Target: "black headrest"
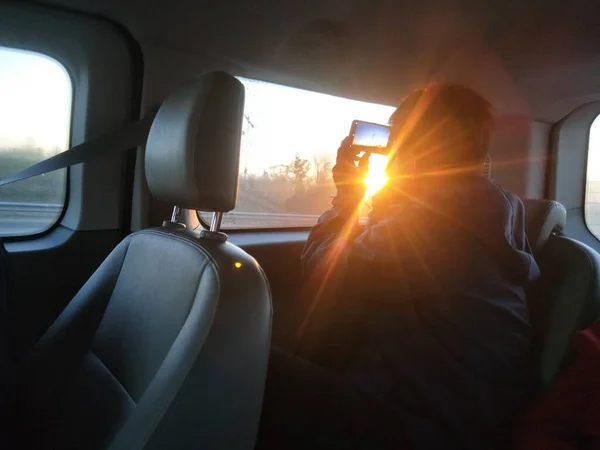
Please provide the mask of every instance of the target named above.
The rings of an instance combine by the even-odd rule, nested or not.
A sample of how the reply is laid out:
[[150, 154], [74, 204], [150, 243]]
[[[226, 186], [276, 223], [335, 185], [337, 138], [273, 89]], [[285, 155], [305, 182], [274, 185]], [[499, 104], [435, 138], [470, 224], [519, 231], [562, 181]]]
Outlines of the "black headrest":
[[562, 231], [566, 223], [567, 213], [565, 207], [561, 204], [555, 201], [540, 199], [522, 199], [525, 209], [526, 231], [531, 248], [535, 252], [541, 250], [548, 240], [551, 234], [556, 231]]
[[149, 188], [154, 197], [184, 208], [205, 211], [227, 212], [235, 207], [237, 196], [241, 137], [244, 103], [244, 88], [241, 82], [234, 77], [223, 72], [212, 72], [204, 75], [195, 83], [172, 94], [163, 102], [152, 125], [146, 145], [145, 170]]

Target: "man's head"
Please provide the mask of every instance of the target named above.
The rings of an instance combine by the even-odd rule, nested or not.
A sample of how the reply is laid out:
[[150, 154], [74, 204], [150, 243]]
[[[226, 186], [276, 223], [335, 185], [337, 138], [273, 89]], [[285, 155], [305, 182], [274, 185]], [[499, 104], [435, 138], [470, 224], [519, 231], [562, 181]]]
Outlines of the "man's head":
[[406, 172], [408, 166], [417, 173], [433, 173], [480, 172], [488, 156], [489, 151], [488, 147], [493, 121], [490, 103], [471, 89], [459, 85], [449, 84], [433, 84], [427, 87], [414, 90], [402, 102], [390, 118], [394, 153], [388, 165], [388, 175], [393, 176]]

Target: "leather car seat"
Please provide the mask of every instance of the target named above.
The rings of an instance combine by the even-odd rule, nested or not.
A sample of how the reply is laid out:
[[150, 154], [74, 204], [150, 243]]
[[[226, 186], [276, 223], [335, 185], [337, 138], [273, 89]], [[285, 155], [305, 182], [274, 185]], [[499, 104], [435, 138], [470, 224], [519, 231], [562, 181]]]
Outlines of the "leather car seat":
[[[234, 208], [236, 203], [244, 97], [244, 88], [236, 78], [217, 72], [204, 75], [194, 84], [165, 99], [153, 122], [146, 146], [145, 171], [152, 196], [175, 205], [174, 220], [165, 222], [162, 227], [135, 232], [122, 241], [110, 254], [39, 341], [25, 363], [18, 392], [18, 442], [27, 448], [96, 449], [253, 449], [260, 416], [269, 351], [272, 309], [270, 291], [263, 271], [252, 257], [227, 241], [227, 236], [218, 230], [221, 214]], [[212, 228], [196, 235], [176, 222], [180, 208], [216, 212]]]
[[558, 202], [546, 200], [523, 200], [526, 211], [526, 225], [528, 237], [541, 271], [541, 276], [529, 289], [528, 301], [531, 319], [534, 368], [538, 392], [543, 392], [550, 388], [564, 367], [568, 364], [571, 353], [571, 342], [574, 334], [595, 322], [600, 316], [600, 255], [590, 247], [561, 234], [566, 222], [567, 214], [566, 209]]

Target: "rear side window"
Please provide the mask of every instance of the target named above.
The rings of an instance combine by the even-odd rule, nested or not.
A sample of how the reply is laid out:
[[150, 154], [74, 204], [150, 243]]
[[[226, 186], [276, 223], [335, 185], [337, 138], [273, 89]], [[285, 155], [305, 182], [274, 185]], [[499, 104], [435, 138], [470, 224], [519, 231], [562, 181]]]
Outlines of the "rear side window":
[[[238, 202], [234, 211], [224, 215], [222, 227], [230, 229], [309, 227], [315, 224], [319, 215], [329, 208], [335, 189], [331, 176], [331, 171], [340, 142], [349, 132], [353, 119], [386, 124], [394, 108], [389, 106], [362, 102], [255, 80], [240, 78], [246, 89], [246, 97], [242, 137]], [[373, 193], [384, 181], [385, 156], [372, 155], [368, 180], [369, 193]], [[210, 214], [200, 214], [205, 223], [210, 220]]]
[[[69, 145], [71, 118], [72, 90], [71, 80], [64, 67], [53, 59], [37, 53], [0, 47], [0, 178], [4, 178], [67, 149]], [[51, 227], [60, 217], [66, 199], [66, 169], [0, 187], [0, 236], [22, 236], [40, 233]]]
[[600, 116], [598, 116], [591, 125], [589, 136], [588, 158], [586, 182], [585, 207], [585, 220], [590, 231], [598, 238], [600, 238]]

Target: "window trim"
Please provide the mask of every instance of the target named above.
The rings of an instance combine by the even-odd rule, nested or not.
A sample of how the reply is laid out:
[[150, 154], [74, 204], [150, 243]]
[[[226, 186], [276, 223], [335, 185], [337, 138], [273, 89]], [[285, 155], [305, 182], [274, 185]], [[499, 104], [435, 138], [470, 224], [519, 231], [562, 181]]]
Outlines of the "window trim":
[[[396, 108], [390, 105], [370, 102], [363, 100], [342, 97], [338, 95], [309, 89], [304, 87], [299, 87], [259, 78], [251, 78], [245, 75], [235, 75], [240, 81], [244, 80], [261, 83], [274, 85], [291, 89], [305, 91], [326, 96], [364, 103], [391, 108]], [[318, 223], [315, 221], [314, 225], [306, 226], [274, 227], [268, 227], [236, 228], [220, 227], [223, 232], [241, 233], [268, 232], [304, 232], [309, 230]], [[211, 214], [207, 212], [195, 210], [195, 216], [200, 226], [207, 230], [210, 229], [210, 224], [201, 217], [201, 212]], [[326, 211], [324, 210], [317, 214], [305, 214], [308, 215], [315, 215], [319, 217]], [[188, 224], [193, 226], [194, 230], [197, 228], [197, 224]], [[289, 213], [292, 215], [304, 215], [299, 213]], [[241, 177], [242, 172], [240, 169], [238, 177]], [[228, 212], [235, 212], [235, 207], [233, 210]], [[240, 165], [243, 163], [240, 159]]]
[[[100, 15], [83, 13], [69, 8], [34, 4], [0, 3], [0, 22], [2, 26], [0, 45], [11, 48], [43, 54], [59, 62], [71, 76], [73, 93], [72, 103], [70, 145], [75, 145], [101, 135], [139, 118], [142, 105], [143, 56], [139, 44], [123, 26]], [[68, 168], [68, 196], [59, 222], [41, 234], [3, 237], [5, 241], [30, 241], [53, 232], [60, 227], [75, 231], [88, 231], [119, 230], [121, 234], [128, 233], [132, 226], [131, 219], [125, 224], [128, 219], [127, 203], [133, 204], [134, 166], [126, 161], [132, 159], [138, 147], [124, 154], [114, 155]], [[105, 189], [97, 189], [100, 184]]]

